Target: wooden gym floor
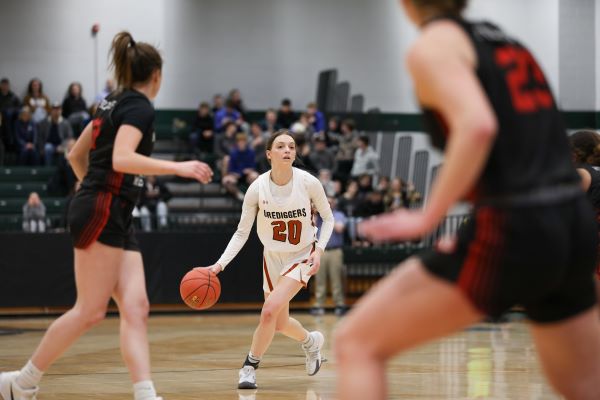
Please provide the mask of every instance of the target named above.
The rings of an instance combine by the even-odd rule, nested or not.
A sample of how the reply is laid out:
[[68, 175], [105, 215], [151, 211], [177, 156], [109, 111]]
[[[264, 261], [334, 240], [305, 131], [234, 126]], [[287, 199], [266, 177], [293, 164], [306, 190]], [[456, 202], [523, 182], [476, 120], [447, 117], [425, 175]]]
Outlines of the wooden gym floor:
[[[316, 376], [308, 377], [304, 370], [304, 356], [298, 344], [280, 335], [276, 336], [257, 373], [258, 391], [237, 390], [238, 371], [247, 352], [258, 317], [257, 313], [196, 314], [151, 316], [149, 324], [154, 380], [160, 394], [167, 400], [207, 399], [214, 400], [316, 400], [335, 399], [335, 363], [332, 352], [332, 333], [339, 320], [332, 315], [313, 317], [305, 313], [294, 314], [310, 330], [321, 329], [327, 338], [323, 354], [328, 360]], [[480, 324], [456, 335], [414, 350], [393, 360], [389, 366], [390, 399], [558, 399], [542, 376], [531, 339], [524, 323], [517, 321], [503, 324]], [[111, 317], [81, 338], [48, 372], [42, 381], [38, 400], [132, 399], [131, 384], [119, 353], [118, 318]], [[19, 369], [34, 349], [52, 318], [13, 319], [4, 317], [0, 322], [0, 371]]]

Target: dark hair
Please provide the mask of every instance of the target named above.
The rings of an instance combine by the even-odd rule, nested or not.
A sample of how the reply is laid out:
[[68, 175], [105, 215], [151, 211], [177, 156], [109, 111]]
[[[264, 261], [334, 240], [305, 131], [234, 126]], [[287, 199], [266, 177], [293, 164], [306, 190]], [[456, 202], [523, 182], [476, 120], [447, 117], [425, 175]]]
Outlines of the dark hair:
[[271, 150], [274, 142], [277, 137], [284, 135], [289, 135], [294, 141], [297, 145], [297, 141], [292, 132], [287, 129], [281, 129], [276, 131], [268, 138], [266, 146], [265, 149], [267, 150]]
[[416, 7], [420, 9], [425, 9], [429, 10], [434, 11], [438, 14], [452, 14], [456, 15], [461, 13], [467, 5], [468, 0], [411, 0]]
[[72, 96], [72, 90], [74, 86], [79, 86], [80, 92], [80, 97], [82, 97], [82, 94], [83, 90], [82, 85], [78, 82], [72, 82], [68, 87], [67, 93], [65, 97], [66, 98], [68, 98]]
[[596, 166], [600, 166], [600, 133], [593, 130], [582, 130], [574, 133], [569, 137], [573, 158], [576, 163], [584, 163]]
[[364, 135], [362, 135], [357, 139], [362, 142], [367, 146], [368, 146], [370, 141], [368, 136]]
[[8, 78], [3, 78], [0, 80], [0, 84], [6, 84], [10, 83]]
[[38, 78], [32, 78], [29, 83], [28, 86], [27, 92], [29, 96], [33, 95], [33, 91], [32, 87], [34, 82], [36, 81], [39, 82], [40, 86], [40, 94], [43, 94], [43, 85], [40, 79]]
[[355, 124], [354, 120], [350, 119], [345, 119], [340, 123], [344, 125], [346, 125], [352, 132], [355, 128]]
[[111, 66], [115, 69], [115, 77], [119, 87], [129, 89], [135, 84], [147, 82], [151, 77], [152, 73], [157, 70], [162, 70], [162, 66], [163, 60], [159, 53], [152, 45], [142, 42], [136, 43], [130, 33], [126, 31], [122, 31], [114, 37], [111, 48], [112, 58]]
[[210, 106], [208, 102], [204, 101], [203, 101], [199, 104], [199, 108], [210, 108]]
[[291, 106], [291, 102], [288, 98], [284, 98], [281, 103], [282, 106]]

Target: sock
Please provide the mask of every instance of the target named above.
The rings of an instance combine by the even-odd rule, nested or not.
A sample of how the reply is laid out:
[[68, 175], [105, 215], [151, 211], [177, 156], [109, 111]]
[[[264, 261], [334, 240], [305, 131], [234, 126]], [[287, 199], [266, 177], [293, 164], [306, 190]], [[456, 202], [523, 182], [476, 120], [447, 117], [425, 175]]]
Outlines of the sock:
[[258, 369], [259, 364], [261, 360], [261, 358], [253, 355], [250, 351], [243, 365], [244, 366], [249, 365], [253, 367], [255, 368], [253, 369]]
[[134, 400], [155, 400], [156, 396], [156, 392], [152, 380], [146, 380], [138, 382], [133, 385], [134, 391]]
[[307, 334], [307, 338], [302, 342], [303, 346], [308, 348], [314, 345], [314, 340], [312, 336], [309, 331], [309, 333]]
[[20, 388], [25, 389], [30, 389], [36, 387], [40, 381], [43, 375], [43, 371], [41, 371], [29, 360], [25, 366], [21, 370], [15, 381]]

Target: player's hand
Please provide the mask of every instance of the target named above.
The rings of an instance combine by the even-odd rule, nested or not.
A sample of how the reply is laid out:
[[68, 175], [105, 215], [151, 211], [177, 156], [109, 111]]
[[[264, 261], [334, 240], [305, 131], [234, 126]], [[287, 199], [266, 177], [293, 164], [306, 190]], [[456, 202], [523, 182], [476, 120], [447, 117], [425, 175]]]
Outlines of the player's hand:
[[373, 242], [378, 242], [396, 240], [404, 240], [420, 238], [429, 232], [434, 226], [436, 221], [430, 222], [423, 211], [410, 211], [402, 209], [394, 212], [381, 215], [362, 222], [358, 226], [358, 231], [359, 235]]
[[183, 177], [195, 179], [200, 182], [205, 184], [211, 182], [213, 174], [212, 170], [206, 163], [194, 160], [190, 161], [181, 162], [177, 163], [176, 175]]
[[218, 274], [222, 271], [222, 267], [220, 264], [216, 263], [215, 264], [205, 267], [197, 267], [193, 269], [197, 270], [204, 269], [208, 269], [212, 271], [213, 273]]
[[319, 271], [320, 265], [321, 250], [318, 247], [309, 257], [307, 261], [308, 265], [312, 265], [308, 272], [308, 275], [311, 276], [315, 275]]

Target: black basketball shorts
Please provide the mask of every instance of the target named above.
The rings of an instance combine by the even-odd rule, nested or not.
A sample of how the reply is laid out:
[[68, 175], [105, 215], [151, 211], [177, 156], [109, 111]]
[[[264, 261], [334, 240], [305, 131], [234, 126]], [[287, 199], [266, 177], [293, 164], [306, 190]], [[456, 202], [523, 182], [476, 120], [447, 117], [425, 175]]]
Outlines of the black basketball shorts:
[[428, 271], [436, 276], [456, 284], [480, 311], [496, 318], [516, 304], [523, 306], [527, 315], [532, 321], [541, 323], [561, 321], [596, 305], [594, 274], [596, 265], [598, 236], [595, 218], [590, 204], [582, 195], [558, 204], [506, 208], [483, 206], [476, 208], [471, 216], [458, 230], [456, 246], [447, 252], [435, 248], [418, 255]]
[[73, 243], [75, 248], [84, 249], [96, 241], [112, 247], [121, 248], [125, 250], [140, 251], [134, 232], [132, 212], [135, 204], [109, 192], [87, 190], [83, 189], [77, 192], [70, 204], [68, 212], [68, 223]]

